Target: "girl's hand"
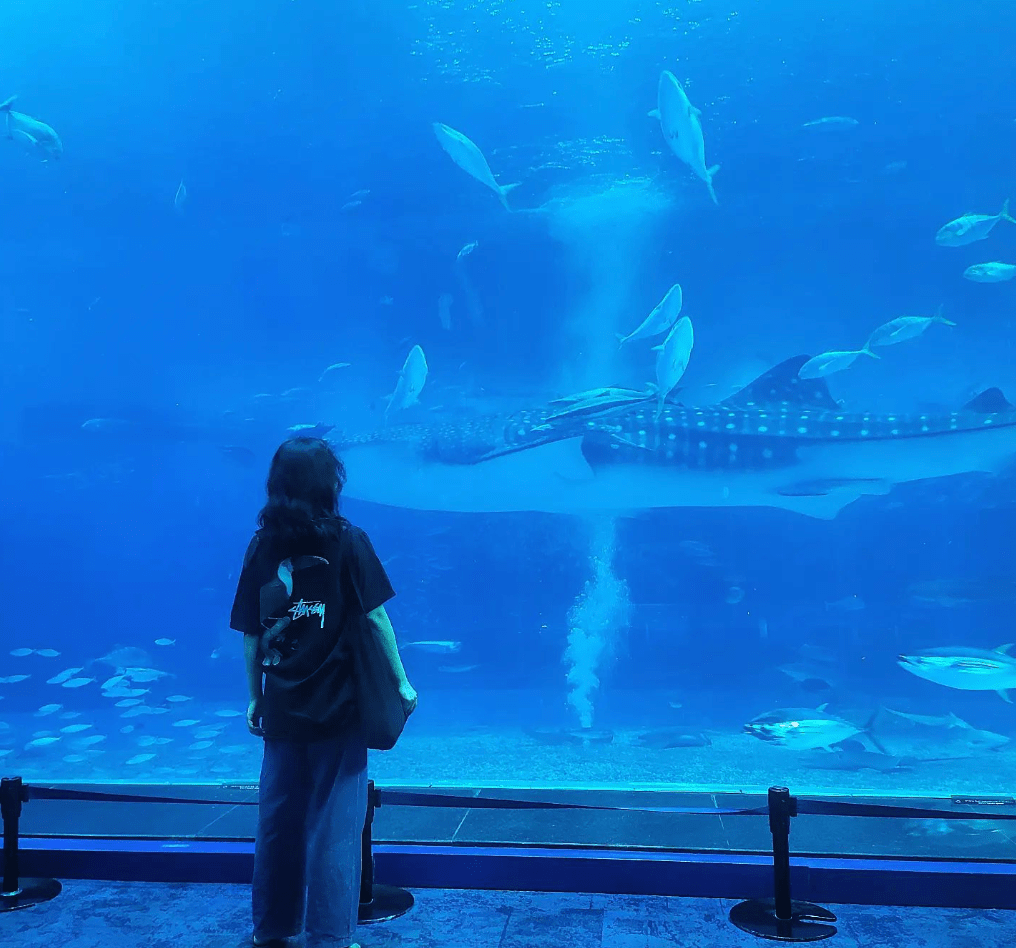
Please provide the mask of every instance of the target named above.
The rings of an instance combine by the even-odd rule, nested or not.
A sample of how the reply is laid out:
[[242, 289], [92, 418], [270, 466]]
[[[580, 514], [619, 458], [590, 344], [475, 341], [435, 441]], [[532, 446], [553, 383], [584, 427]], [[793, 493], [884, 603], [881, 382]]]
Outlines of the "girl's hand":
[[249, 732], [254, 736], [263, 737], [262, 720], [261, 699], [252, 699], [249, 704], [247, 712], [247, 724]]
[[407, 717], [416, 709], [418, 701], [418, 693], [407, 680], [399, 686], [399, 693]]

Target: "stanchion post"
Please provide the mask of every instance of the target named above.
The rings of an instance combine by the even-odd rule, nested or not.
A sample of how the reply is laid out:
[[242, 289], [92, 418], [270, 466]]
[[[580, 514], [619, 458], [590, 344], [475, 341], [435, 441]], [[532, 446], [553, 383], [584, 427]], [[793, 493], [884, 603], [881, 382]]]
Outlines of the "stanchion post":
[[751, 900], [739, 903], [732, 908], [729, 915], [730, 921], [742, 930], [766, 939], [793, 942], [815, 941], [830, 937], [836, 933], [836, 928], [830, 923], [836, 921], [836, 917], [823, 907], [805, 902], [793, 901], [791, 897], [789, 838], [792, 818], [798, 814], [797, 801], [786, 787], [770, 787], [768, 794], [768, 810], [769, 826], [773, 842], [773, 898]]
[[372, 779], [368, 784], [366, 817], [361, 837], [361, 879], [358, 914], [358, 919], [361, 925], [390, 920], [407, 913], [414, 903], [414, 896], [407, 890], [400, 887], [376, 884], [374, 877], [374, 867], [372, 829], [375, 809], [380, 805], [380, 798]]
[[27, 907], [53, 899], [60, 893], [62, 886], [58, 881], [51, 879], [20, 879], [20, 819], [23, 805], [29, 798], [21, 777], [0, 778], [0, 817], [3, 827], [3, 851], [4, 857], [3, 880], [0, 889], [0, 913]]
[[768, 792], [769, 824], [773, 842], [774, 895], [775, 912], [777, 919], [790, 920], [792, 915], [789, 838], [792, 818], [797, 816], [797, 800], [791, 796], [788, 788], [780, 787], [771, 787]]
[[0, 889], [0, 897], [7, 899], [15, 899], [20, 892], [19, 842], [20, 820], [25, 791], [21, 777], [0, 779], [0, 816], [3, 826], [3, 845], [4, 863], [2, 889]]

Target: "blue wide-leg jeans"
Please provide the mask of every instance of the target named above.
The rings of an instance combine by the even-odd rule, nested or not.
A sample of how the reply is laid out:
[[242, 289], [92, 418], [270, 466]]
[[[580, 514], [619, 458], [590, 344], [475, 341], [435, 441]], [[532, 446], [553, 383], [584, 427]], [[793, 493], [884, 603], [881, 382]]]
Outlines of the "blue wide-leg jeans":
[[353, 942], [357, 922], [361, 869], [361, 838], [367, 807], [366, 747], [355, 737], [346, 736], [311, 742], [266, 739], [261, 773], [252, 894], [254, 936], [259, 940], [292, 938], [306, 931], [308, 948], [344, 948]]

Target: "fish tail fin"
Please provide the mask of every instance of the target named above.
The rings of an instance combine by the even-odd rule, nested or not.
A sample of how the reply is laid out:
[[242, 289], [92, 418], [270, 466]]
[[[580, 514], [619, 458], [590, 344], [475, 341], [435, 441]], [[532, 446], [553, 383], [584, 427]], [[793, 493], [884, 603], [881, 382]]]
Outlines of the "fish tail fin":
[[511, 210], [508, 204], [507, 197], [508, 194], [515, 189], [520, 186], [521, 182], [515, 183], [499, 187], [499, 193], [501, 201], [506, 210]]
[[13, 95], [2, 102], [0, 102], [0, 113], [9, 112], [13, 104], [17, 99], [17, 95]]
[[944, 325], [954, 327], [956, 323], [946, 318], [942, 315], [944, 311], [944, 304], [939, 304], [932, 318], [932, 322], [938, 323]]
[[889, 756], [888, 751], [874, 735], [873, 730], [882, 708], [880, 706], [872, 715], [863, 729], [863, 732], [868, 739], [878, 750], [882, 754]]
[[719, 169], [721, 167], [717, 164], [708, 169], [707, 170], [707, 178], [706, 183], [711, 198], [714, 204], [718, 205], [719, 203], [714, 190], [712, 182], [712, 178]]
[[865, 347], [859, 350], [860, 354], [864, 354], [872, 358], [877, 360], [881, 360], [881, 356], [871, 350], [871, 349], [866, 342]]
[[[1009, 212], [1010, 204], [1010, 200], [1007, 198], [1004, 203], [1000, 214], [1001, 218], [1010, 222], [1016, 223], [1016, 219], [1011, 216]], [[4, 109], [0, 106], [0, 112]]]

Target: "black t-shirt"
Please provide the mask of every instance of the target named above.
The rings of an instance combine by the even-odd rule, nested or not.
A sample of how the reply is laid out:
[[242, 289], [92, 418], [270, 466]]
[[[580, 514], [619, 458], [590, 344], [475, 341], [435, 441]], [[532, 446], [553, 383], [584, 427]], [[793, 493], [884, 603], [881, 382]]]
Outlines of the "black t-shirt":
[[280, 654], [278, 664], [265, 667], [265, 696], [262, 715], [266, 738], [310, 741], [334, 736], [355, 728], [355, 709], [349, 636], [362, 630], [363, 616], [395, 596], [389, 579], [365, 531], [346, 523], [337, 539], [308, 538], [283, 544], [257, 532], [247, 548], [229, 623], [235, 631], [259, 635], [278, 625], [282, 628], [271, 644]]

